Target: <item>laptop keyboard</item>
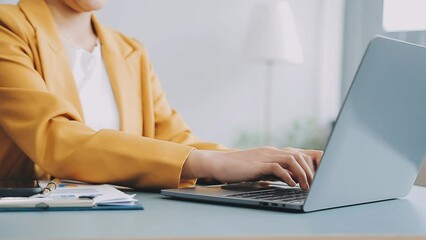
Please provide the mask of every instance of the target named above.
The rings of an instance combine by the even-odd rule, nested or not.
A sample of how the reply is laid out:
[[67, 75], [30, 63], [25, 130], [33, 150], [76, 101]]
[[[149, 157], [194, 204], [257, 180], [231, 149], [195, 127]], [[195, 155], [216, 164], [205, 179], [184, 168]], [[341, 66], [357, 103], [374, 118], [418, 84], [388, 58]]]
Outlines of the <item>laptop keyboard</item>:
[[248, 199], [263, 200], [282, 202], [294, 203], [297, 202], [303, 202], [305, 199], [308, 193], [300, 189], [267, 189], [269, 190], [252, 191], [225, 195], [225, 197], [240, 198]]

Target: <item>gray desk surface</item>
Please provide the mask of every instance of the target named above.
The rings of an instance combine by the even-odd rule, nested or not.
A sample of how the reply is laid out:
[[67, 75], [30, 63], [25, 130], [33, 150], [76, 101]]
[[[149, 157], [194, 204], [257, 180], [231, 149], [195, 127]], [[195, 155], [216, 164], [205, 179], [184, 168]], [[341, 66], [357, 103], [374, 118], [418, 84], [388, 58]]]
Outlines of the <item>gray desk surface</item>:
[[142, 211], [86, 211], [64, 212], [8, 212], [0, 213], [0, 239], [81, 239], [96, 238], [100, 239], [111, 238], [127, 239], [140, 238], [148, 238], [227, 237], [271, 237], [294, 236], [324, 236], [337, 235], [350, 236], [354, 235], [417, 236], [426, 237], [426, 188], [415, 186], [405, 199], [387, 201], [309, 213], [292, 213], [218, 205], [173, 200], [154, 193], [139, 193], [138, 197], [146, 209]]

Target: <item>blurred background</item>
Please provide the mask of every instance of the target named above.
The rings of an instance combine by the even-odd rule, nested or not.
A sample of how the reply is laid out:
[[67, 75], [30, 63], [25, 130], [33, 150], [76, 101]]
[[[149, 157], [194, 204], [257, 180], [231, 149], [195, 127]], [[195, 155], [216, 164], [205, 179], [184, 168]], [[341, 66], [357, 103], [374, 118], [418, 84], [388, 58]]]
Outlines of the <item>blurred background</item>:
[[[369, 40], [377, 34], [381, 34], [424, 45], [426, 41], [426, 16], [421, 10], [426, 9], [426, 1], [418, 0], [137, 0], [109, 0], [105, 8], [95, 14], [105, 25], [120, 31], [139, 40], [147, 49], [172, 106], [182, 114], [196, 135], [207, 141], [218, 142], [231, 147], [244, 148], [268, 144], [278, 147], [289, 146], [323, 148], [331, 127], [347, 92]], [[0, 3], [16, 3], [16, 0], [0, 0]]]
[[[97, 14], [104, 24], [121, 31], [136, 38], [145, 45], [172, 106], [180, 112], [194, 132], [204, 140], [218, 142], [231, 147], [244, 148], [265, 144], [265, 121], [269, 122], [270, 139], [268, 143], [278, 147], [290, 145], [294, 146], [322, 148], [328, 128], [337, 115], [343, 93], [342, 77], [345, 13], [345, 5], [343, 0], [294, 0], [287, 1], [291, 8], [296, 31], [303, 54], [303, 61], [299, 63], [280, 61], [276, 63], [269, 76], [272, 80], [272, 90], [268, 97], [265, 88], [268, 70], [262, 59], [246, 55], [253, 47], [249, 37], [259, 28], [254, 21], [267, 22], [268, 15], [264, 14], [257, 18], [257, 9], [269, 3], [274, 8], [277, 1], [269, 0], [147, 0], [134, 1], [126, 0], [117, 1], [109, 0], [107, 6]], [[269, 120], [265, 119], [265, 108], [270, 108]], [[364, 50], [362, 46], [354, 52], [355, 57]], [[268, 106], [264, 101], [270, 96]], [[264, 33], [261, 28], [259, 34]]]
[[[267, 142], [278, 147], [287, 146], [322, 148], [359, 64], [369, 40], [378, 33], [421, 44], [426, 42], [424, 15], [415, 16], [415, 9], [426, 9], [423, 0], [288, 0], [295, 30], [283, 27], [282, 32], [271, 33], [261, 28], [276, 21], [291, 21], [287, 16], [269, 17], [274, 14], [289, 14], [285, 11], [258, 13], [265, 4], [275, 9], [281, 6], [274, 0], [109, 0], [105, 8], [97, 13], [103, 23], [137, 39], [144, 44], [166, 91], [171, 105], [182, 114], [193, 131], [204, 140], [218, 142], [231, 147], [243, 148], [262, 145], [266, 142], [265, 130], [269, 128], [270, 138]], [[277, 61], [269, 73], [265, 61], [258, 56], [248, 56], [252, 48], [260, 47], [250, 41], [257, 32], [268, 37], [296, 34], [303, 54], [303, 60], [296, 63], [289, 61]], [[273, 91], [264, 91], [268, 83]], [[276, 60], [281, 56], [272, 56], [272, 61]], [[269, 115], [264, 112], [270, 107]]]

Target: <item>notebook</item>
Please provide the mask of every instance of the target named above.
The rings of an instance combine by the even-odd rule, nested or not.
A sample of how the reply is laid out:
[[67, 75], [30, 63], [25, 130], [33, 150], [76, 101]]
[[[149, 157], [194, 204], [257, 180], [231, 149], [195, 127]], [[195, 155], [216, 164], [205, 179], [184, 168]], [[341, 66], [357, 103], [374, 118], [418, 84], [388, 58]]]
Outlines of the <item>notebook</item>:
[[414, 183], [426, 154], [426, 48], [398, 40], [378, 36], [370, 42], [330, 135], [320, 164], [308, 193], [304, 193], [298, 188], [292, 188], [280, 182], [257, 182], [189, 188], [190, 189], [169, 189], [160, 191], [163, 195], [183, 199], [190, 199], [214, 203], [233, 204], [273, 209], [306, 212], [405, 197]]

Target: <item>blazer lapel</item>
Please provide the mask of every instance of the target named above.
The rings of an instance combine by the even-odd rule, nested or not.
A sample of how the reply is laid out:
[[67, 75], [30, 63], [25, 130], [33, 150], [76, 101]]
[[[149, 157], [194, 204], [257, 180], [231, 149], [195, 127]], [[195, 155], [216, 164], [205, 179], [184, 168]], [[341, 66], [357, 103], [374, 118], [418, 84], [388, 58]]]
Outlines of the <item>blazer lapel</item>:
[[49, 46], [48, 40], [44, 34], [37, 32], [37, 37], [39, 41], [39, 49], [43, 72], [43, 77], [46, 83], [48, 89], [52, 92], [60, 96], [65, 98], [70, 101], [80, 114], [81, 118], [81, 121], [84, 121], [84, 116], [77, 88], [74, 79], [73, 75], [69, 66], [68, 57], [64, 47], [54, 50], [50, 44]]
[[45, 81], [48, 90], [68, 100], [77, 110], [80, 114], [82, 119], [79, 120], [84, 121], [84, 118], [81, 103], [79, 97], [78, 92], [68, 60], [68, 56], [57, 31], [55, 23], [47, 6], [43, 0], [23, 0], [18, 4], [27, 17], [30, 23], [34, 26], [36, 33], [39, 54], [42, 67], [42, 73], [40, 73]]
[[142, 134], [142, 118], [141, 95], [141, 86], [138, 68], [137, 61], [138, 61], [136, 51], [134, 47], [120, 39], [118, 35], [103, 27], [93, 14], [92, 21], [101, 44], [103, 60], [104, 60], [119, 110], [120, 116], [120, 129], [125, 132]]

